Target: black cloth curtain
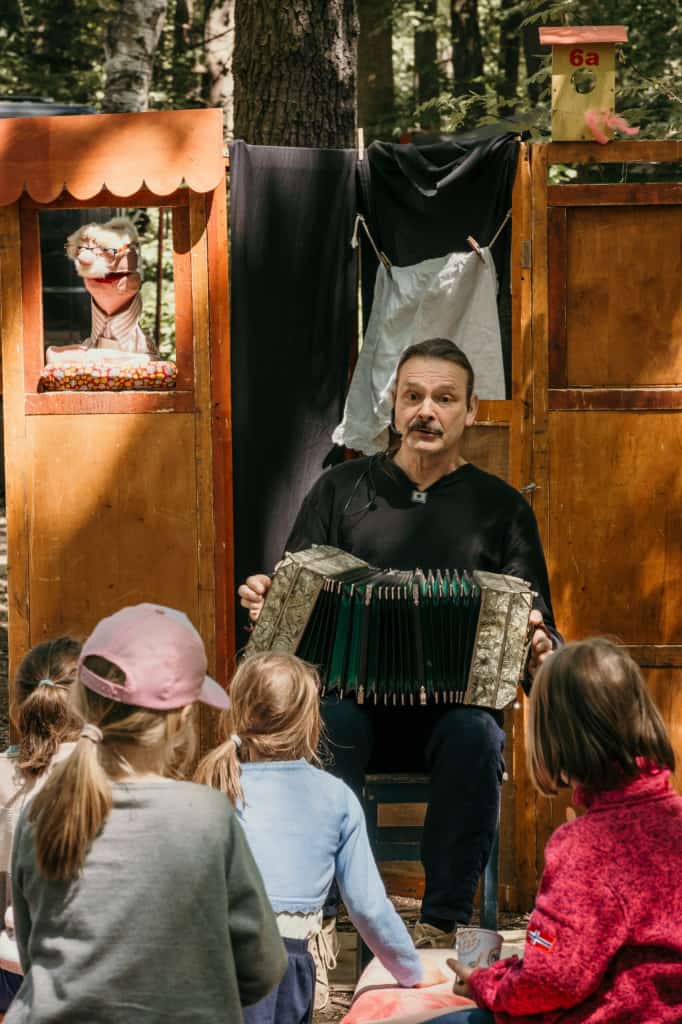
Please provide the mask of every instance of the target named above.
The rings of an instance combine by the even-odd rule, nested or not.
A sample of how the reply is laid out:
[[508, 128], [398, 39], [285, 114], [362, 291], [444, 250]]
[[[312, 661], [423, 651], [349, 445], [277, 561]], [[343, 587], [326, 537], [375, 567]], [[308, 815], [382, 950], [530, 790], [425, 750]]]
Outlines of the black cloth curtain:
[[[519, 135], [514, 133], [491, 134], [491, 128], [427, 145], [374, 142], [368, 147], [365, 159], [358, 164], [363, 209], [376, 244], [398, 266], [411, 265], [455, 251], [471, 251], [466, 239], [471, 234], [481, 246], [488, 246], [510, 207], [519, 149]], [[511, 387], [511, 330], [510, 263], [511, 221], [492, 247], [499, 283], [498, 298], [507, 396]], [[363, 237], [362, 250], [362, 290], [365, 325], [371, 308], [377, 264], [374, 252]]]
[[[235, 558], [237, 585], [253, 572], [270, 572], [281, 555], [303, 498], [328, 461], [343, 455], [331, 445], [330, 434], [341, 418], [351, 356], [357, 332], [356, 259], [350, 244], [356, 210], [356, 151], [253, 146], [238, 141], [230, 145], [230, 254]], [[238, 610], [238, 647], [246, 640], [246, 617]]]

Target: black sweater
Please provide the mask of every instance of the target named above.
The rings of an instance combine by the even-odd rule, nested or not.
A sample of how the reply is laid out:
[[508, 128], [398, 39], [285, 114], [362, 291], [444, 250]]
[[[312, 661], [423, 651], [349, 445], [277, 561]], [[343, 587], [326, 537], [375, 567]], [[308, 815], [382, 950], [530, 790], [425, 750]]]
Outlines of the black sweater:
[[535, 603], [553, 634], [555, 630], [546, 565], [534, 514], [524, 498], [503, 480], [468, 463], [438, 480], [427, 489], [425, 502], [411, 500], [416, 485], [385, 455], [355, 459], [335, 467], [323, 474], [306, 496], [287, 543], [287, 550], [298, 551], [315, 544], [329, 544], [356, 555], [376, 567], [406, 570], [480, 569], [517, 576], [529, 582], [538, 595]]

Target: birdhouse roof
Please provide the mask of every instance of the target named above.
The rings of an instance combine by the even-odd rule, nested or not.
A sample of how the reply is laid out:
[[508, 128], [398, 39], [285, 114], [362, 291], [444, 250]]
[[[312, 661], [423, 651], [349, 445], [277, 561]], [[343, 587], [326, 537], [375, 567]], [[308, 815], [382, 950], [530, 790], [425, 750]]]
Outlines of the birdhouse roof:
[[599, 26], [568, 26], [554, 27], [546, 26], [539, 29], [540, 44], [557, 45], [592, 43], [627, 43], [627, 27], [623, 25], [601, 25]]
[[225, 174], [222, 153], [222, 112], [218, 109], [192, 109], [179, 111], [16, 118], [0, 119], [0, 205], [14, 203], [25, 191], [35, 202], [50, 203], [64, 191], [79, 200], [91, 199], [104, 189], [124, 199], [144, 187], [160, 197], [167, 196], [183, 185], [199, 193], [205, 193], [215, 188]]

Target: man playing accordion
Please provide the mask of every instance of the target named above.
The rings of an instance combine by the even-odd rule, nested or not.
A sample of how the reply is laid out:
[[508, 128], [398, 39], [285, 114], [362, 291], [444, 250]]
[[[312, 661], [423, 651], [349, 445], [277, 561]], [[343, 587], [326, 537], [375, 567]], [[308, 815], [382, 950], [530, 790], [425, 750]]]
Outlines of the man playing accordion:
[[[404, 350], [398, 365], [394, 395], [393, 442], [387, 453], [343, 462], [324, 473], [305, 498], [286, 547], [296, 552], [317, 544], [332, 545], [379, 567], [409, 570], [484, 570], [519, 577], [529, 582], [537, 595], [531, 616], [532, 634], [525, 681], [528, 686], [540, 663], [560, 640], [554, 624], [546, 565], [534, 514], [524, 498], [507, 483], [467, 462], [461, 454], [464, 432], [475, 422], [478, 400], [474, 392], [474, 373], [466, 354], [449, 340], [429, 339]], [[425, 893], [414, 937], [417, 947], [453, 946], [456, 927], [469, 922], [477, 883], [489, 855], [496, 830], [500, 787], [504, 770], [503, 712], [474, 706], [433, 704], [425, 707], [376, 705], [331, 693], [323, 697], [322, 714], [334, 759], [332, 770], [361, 795], [366, 770], [430, 773], [430, 799], [423, 830], [422, 857], [425, 873]], [[238, 589], [242, 604], [256, 621], [271, 581], [266, 575], [255, 575]]]

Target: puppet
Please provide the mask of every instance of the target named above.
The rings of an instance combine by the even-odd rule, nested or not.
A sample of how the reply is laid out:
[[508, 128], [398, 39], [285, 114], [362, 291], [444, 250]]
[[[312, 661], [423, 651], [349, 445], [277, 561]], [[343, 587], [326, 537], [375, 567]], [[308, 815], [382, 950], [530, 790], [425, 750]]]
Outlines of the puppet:
[[141, 279], [138, 271], [139, 236], [133, 222], [125, 217], [116, 217], [104, 223], [90, 223], [82, 226], [67, 238], [66, 252], [91, 296], [91, 334], [82, 345], [61, 347], [48, 350], [48, 362], [61, 361], [65, 358], [73, 359], [76, 352], [90, 349], [111, 350], [128, 353], [142, 353], [152, 357], [158, 355], [155, 346], [146, 336], [138, 324], [143, 309], [140, 294]]

